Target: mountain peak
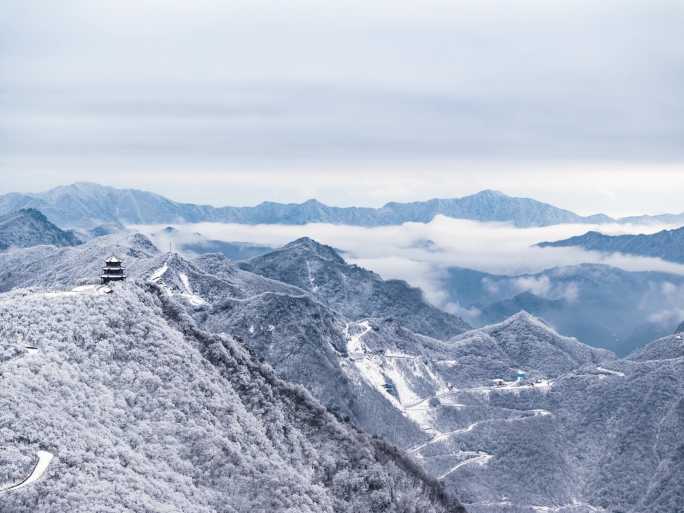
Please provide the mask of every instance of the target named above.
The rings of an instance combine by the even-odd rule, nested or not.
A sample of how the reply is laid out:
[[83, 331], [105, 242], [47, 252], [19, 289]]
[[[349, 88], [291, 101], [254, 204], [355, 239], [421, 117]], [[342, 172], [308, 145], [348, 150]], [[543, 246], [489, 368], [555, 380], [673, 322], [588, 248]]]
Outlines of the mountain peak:
[[503, 321], [502, 324], [522, 324], [536, 327], [551, 331], [554, 331], [545, 321], [540, 318], [533, 315], [523, 309]]
[[471, 197], [480, 197], [501, 198], [507, 198], [511, 197], [499, 191], [491, 189], [486, 189], [471, 195]]
[[308, 206], [325, 207], [326, 205], [318, 200], [314, 198], [311, 198], [302, 203], [302, 206]]
[[72, 232], [64, 231], [49, 221], [43, 213], [34, 208], [26, 208], [0, 216], [0, 250], [12, 247], [28, 247], [40, 245], [71, 246], [77, 245], [81, 242]]
[[318, 256], [327, 260], [333, 260], [343, 262], [343, 260], [335, 249], [330, 246], [321, 243], [309, 237], [304, 236], [285, 245], [282, 249], [295, 250], [302, 250], [313, 253]]
[[37, 209], [33, 208], [26, 208], [18, 211], [16, 215], [24, 215], [38, 221], [43, 222], [48, 222], [47, 217], [41, 212]]

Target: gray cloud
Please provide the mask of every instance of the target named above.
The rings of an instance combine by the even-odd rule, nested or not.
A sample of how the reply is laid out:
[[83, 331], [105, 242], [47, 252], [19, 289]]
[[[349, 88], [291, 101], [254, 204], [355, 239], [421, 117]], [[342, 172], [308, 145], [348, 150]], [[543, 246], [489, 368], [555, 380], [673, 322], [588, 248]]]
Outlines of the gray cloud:
[[[400, 166], [414, 173], [441, 168], [442, 182], [461, 182], [470, 162], [499, 170], [531, 165], [545, 168], [545, 194], [553, 195], [554, 180], [588, 166], [615, 166], [613, 182], [621, 181], [620, 166], [638, 166], [643, 177], [666, 166], [681, 166], [684, 158], [683, 46], [679, 43], [684, 9], [676, 0], [602, 2], [574, 0], [562, 4], [536, 1], [393, 2], [387, 0], [326, 3], [297, 0], [286, 4], [264, 1], [104, 1], [66, 0], [58, 5], [29, 0], [9, 1], [0, 22], [0, 173], [16, 175], [2, 185], [24, 188], [118, 173], [132, 184], [185, 196], [194, 179], [233, 181], [234, 173], [298, 172], [303, 176], [349, 173], [349, 183], [367, 175], [349, 170], [361, 168], [388, 173]], [[302, 193], [278, 187], [310, 180], [285, 176], [264, 199], [300, 199]], [[227, 188], [226, 193], [237, 203], [246, 193]], [[491, 175], [490, 186], [498, 188], [496, 172]], [[621, 199], [622, 210], [632, 200]], [[570, 172], [557, 162], [570, 163]], [[455, 170], [452, 162], [466, 163]]]

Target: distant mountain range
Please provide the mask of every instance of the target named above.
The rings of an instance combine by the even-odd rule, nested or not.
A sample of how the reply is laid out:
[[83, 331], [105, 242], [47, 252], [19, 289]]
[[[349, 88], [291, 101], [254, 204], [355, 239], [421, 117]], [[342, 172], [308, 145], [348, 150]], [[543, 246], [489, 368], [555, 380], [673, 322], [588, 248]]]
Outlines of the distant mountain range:
[[590, 231], [582, 235], [554, 242], [542, 242], [536, 245], [542, 247], [580, 247], [587, 250], [611, 253], [617, 252], [627, 254], [649, 257], [655, 257], [674, 262], [684, 263], [684, 227], [672, 230], [665, 230], [652, 234], [622, 235], [609, 236], [595, 231]]
[[62, 230], [49, 221], [42, 213], [34, 209], [29, 208], [0, 215], [0, 250], [6, 249], [10, 247], [18, 247], [22, 248], [40, 245], [73, 246], [81, 243], [74, 233]]
[[[487, 190], [463, 198], [439, 199], [407, 203], [390, 202], [379, 208], [355, 207], [332, 207], [313, 199], [300, 204], [265, 202], [253, 207], [217, 207], [176, 202], [153, 193], [130, 189], [120, 189], [89, 183], [76, 183], [36, 194], [12, 193], [0, 196], [0, 215], [24, 208], [40, 209], [54, 224], [64, 227], [92, 230], [104, 225], [106, 230], [118, 224], [164, 224], [208, 222], [251, 224], [287, 224], [326, 223], [365, 226], [395, 225], [407, 222], [427, 223], [439, 215], [455, 218], [489, 222], [508, 222], [517, 227], [536, 227], [570, 223], [595, 224], [615, 222], [652, 223], [661, 217], [643, 216], [616, 220], [605, 215], [582, 216], [533, 199], [511, 197], [497, 191]], [[670, 222], [684, 222], [684, 214], [664, 216]]]

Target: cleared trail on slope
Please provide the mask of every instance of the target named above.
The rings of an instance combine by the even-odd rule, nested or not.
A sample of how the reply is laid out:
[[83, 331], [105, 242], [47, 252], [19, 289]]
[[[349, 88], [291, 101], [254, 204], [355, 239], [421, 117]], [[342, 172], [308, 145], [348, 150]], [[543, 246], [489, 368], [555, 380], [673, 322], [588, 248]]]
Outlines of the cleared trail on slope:
[[478, 456], [473, 457], [459, 463], [453, 467], [448, 471], [444, 474], [440, 475], [438, 479], [442, 480], [444, 479], [457, 470], [462, 467], [469, 464], [475, 464], [484, 465], [495, 456], [484, 452], [479, 452]]
[[54, 457], [54, 455], [46, 451], [37, 451], [38, 461], [30, 475], [21, 482], [4, 489], [0, 489], [0, 494], [14, 492], [30, 485], [41, 479], [44, 475], [50, 463]]
[[464, 428], [461, 428], [447, 432], [441, 432], [430, 440], [408, 450], [409, 454], [416, 454], [426, 447], [446, 440], [453, 436], [473, 431], [477, 426], [485, 424], [513, 422], [529, 419], [542, 416], [552, 416], [553, 414], [547, 410], [539, 409], [535, 409], [531, 410], [523, 410], [524, 413], [529, 413], [532, 415], [523, 415], [515, 417], [486, 419], [475, 422]]

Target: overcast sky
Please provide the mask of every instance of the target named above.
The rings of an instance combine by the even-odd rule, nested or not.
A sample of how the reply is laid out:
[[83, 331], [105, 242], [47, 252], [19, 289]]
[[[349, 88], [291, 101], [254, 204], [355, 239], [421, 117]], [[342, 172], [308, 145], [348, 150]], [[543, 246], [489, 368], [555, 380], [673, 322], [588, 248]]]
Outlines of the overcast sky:
[[58, 2], [5, 0], [0, 16], [0, 192], [44, 190], [52, 186], [81, 180], [149, 189], [179, 200], [246, 206], [263, 200], [300, 201], [313, 197], [334, 205], [379, 205], [387, 201], [464, 195], [485, 188], [534, 197], [583, 213], [602, 211], [617, 214], [684, 210], [684, 48], [681, 33], [684, 22], [684, 3], [680, 0], [509, 1], [367, 0], [308, 1], [220, 0], [62, 0]]

